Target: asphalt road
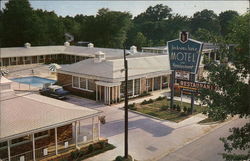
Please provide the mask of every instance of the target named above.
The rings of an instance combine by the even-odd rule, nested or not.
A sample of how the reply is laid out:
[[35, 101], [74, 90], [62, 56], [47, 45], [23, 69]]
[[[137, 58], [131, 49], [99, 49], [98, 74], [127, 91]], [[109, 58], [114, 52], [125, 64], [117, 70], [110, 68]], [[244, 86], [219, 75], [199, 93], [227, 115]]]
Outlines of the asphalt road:
[[244, 119], [236, 119], [225, 125], [202, 137], [195, 141], [189, 144], [188, 144], [174, 152], [166, 156], [159, 160], [160, 161], [223, 161], [223, 160], [222, 156], [217, 154], [224, 152], [224, 150], [223, 143], [218, 139], [221, 137], [225, 137], [229, 135], [230, 135], [230, 133], [228, 129], [234, 127], [240, 127], [244, 125], [248, 120]]

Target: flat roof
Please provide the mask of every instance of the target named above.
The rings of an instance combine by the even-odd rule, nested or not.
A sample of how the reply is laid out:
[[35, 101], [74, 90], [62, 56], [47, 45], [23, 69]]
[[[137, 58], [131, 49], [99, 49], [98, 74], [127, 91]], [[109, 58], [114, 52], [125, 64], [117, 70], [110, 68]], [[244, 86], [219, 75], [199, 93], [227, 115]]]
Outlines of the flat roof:
[[[102, 48], [94, 47], [73, 46], [36, 46], [32, 47], [32, 46], [27, 48], [25, 47], [14, 47], [4, 48], [0, 48], [0, 58], [18, 57], [33, 56], [45, 55], [60, 54], [66, 54], [70, 55], [79, 56], [94, 57], [94, 56], [97, 52], [101, 51], [106, 54], [106, 57], [113, 58], [119, 57], [117, 58], [119, 58], [123, 56], [123, 49]], [[148, 53], [141, 53], [145, 55]]]
[[[59, 73], [67, 74], [71, 75], [80, 76], [92, 79], [95, 79], [108, 82], [116, 82], [123, 81], [124, 79], [124, 60], [120, 58], [118, 59], [108, 59], [104, 60], [101, 62], [95, 62], [94, 59], [87, 59], [73, 64], [67, 65], [64, 66], [57, 71]], [[128, 64], [128, 75], [129, 79], [135, 79], [143, 77], [148, 77], [159, 76], [165, 74], [169, 74], [171, 73], [169, 63], [169, 56], [167, 55], [155, 55], [153, 56], [133, 57], [129, 57], [127, 58]]]
[[7, 96], [1, 99], [0, 106], [1, 104], [0, 123], [0, 140], [5, 140], [11, 138], [15, 138], [15, 137], [41, 131], [71, 123], [77, 120], [87, 118], [98, 115], [102, 112], [101, 111], [95, 110], [65, 102], [51, 98], [50, 98], [36, 94], [31, 94], [31, 93], [24, 95], [18, 95], [13, 92]]

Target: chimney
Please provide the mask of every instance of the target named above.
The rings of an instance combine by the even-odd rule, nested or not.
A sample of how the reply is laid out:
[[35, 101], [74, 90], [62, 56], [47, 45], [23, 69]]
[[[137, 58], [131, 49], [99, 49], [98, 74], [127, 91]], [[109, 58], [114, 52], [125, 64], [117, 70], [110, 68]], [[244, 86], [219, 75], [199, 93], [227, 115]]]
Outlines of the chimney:
[[105, 60], [105, 53], [104, 53], [100, 51], [96, 53], [95, 56], [94, 61], [95, 63], [99, 63]]
[[70, 44], [67, 40], [64, 44], [64, 46], [67, 46], [65, 47], [70, 46]]
[[31, 44], [27, 42], [27, 43], [24, 44], [25, 49], [26, 48], [30, 48], [31, 46]]
[[137, 52], [137, 47], [136, 46], [132, 46], [130, 47], [130, 51], [132, 54], [136, 54]]
[[88, 46], [89, 48], [93, 48], [94, 46], [94, 44], [93, 43], [89, 43]]

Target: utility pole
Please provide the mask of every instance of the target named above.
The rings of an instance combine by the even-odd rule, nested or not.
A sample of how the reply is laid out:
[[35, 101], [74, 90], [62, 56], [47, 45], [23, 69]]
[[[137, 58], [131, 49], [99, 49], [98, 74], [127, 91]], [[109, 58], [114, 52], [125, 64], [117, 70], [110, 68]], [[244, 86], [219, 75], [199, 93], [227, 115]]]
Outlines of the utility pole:
[[127, 86], [128, 82], [128, 69], [126, 57], [125, 44], [124, 45], [124, 61], [125, 77], [125, 95], [124, 93], [125, 99], [125, 107], [124, 105], [125, 111], [125, 128], [124, 147], [125, 145], [124, 150], [124, 156], [127, 160], [128, 156], [128, 92], [127, 94], [128, 90], [127, 91], [128, 84]]

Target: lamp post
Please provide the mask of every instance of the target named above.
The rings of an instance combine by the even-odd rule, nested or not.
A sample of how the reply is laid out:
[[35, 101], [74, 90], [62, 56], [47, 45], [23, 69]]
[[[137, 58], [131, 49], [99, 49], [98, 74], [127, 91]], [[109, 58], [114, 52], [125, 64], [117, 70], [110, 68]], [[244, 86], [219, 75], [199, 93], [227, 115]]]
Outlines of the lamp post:
[[127, 91], [128, 92], [127, 88], [128, 84], [127, 86], [128, 82], [128, 69], [126, 57], [125, 44], [123, 45], [124, 55], [124, 62], [125, 78], [125, 95], [124, 93], [125, 98], [125, 102], [124, 106], [125, 110], [125, 127], [124, 125], [125, 130], [124, 143], [124, 156], [127, 160], [128, 156], [128, 95]]

